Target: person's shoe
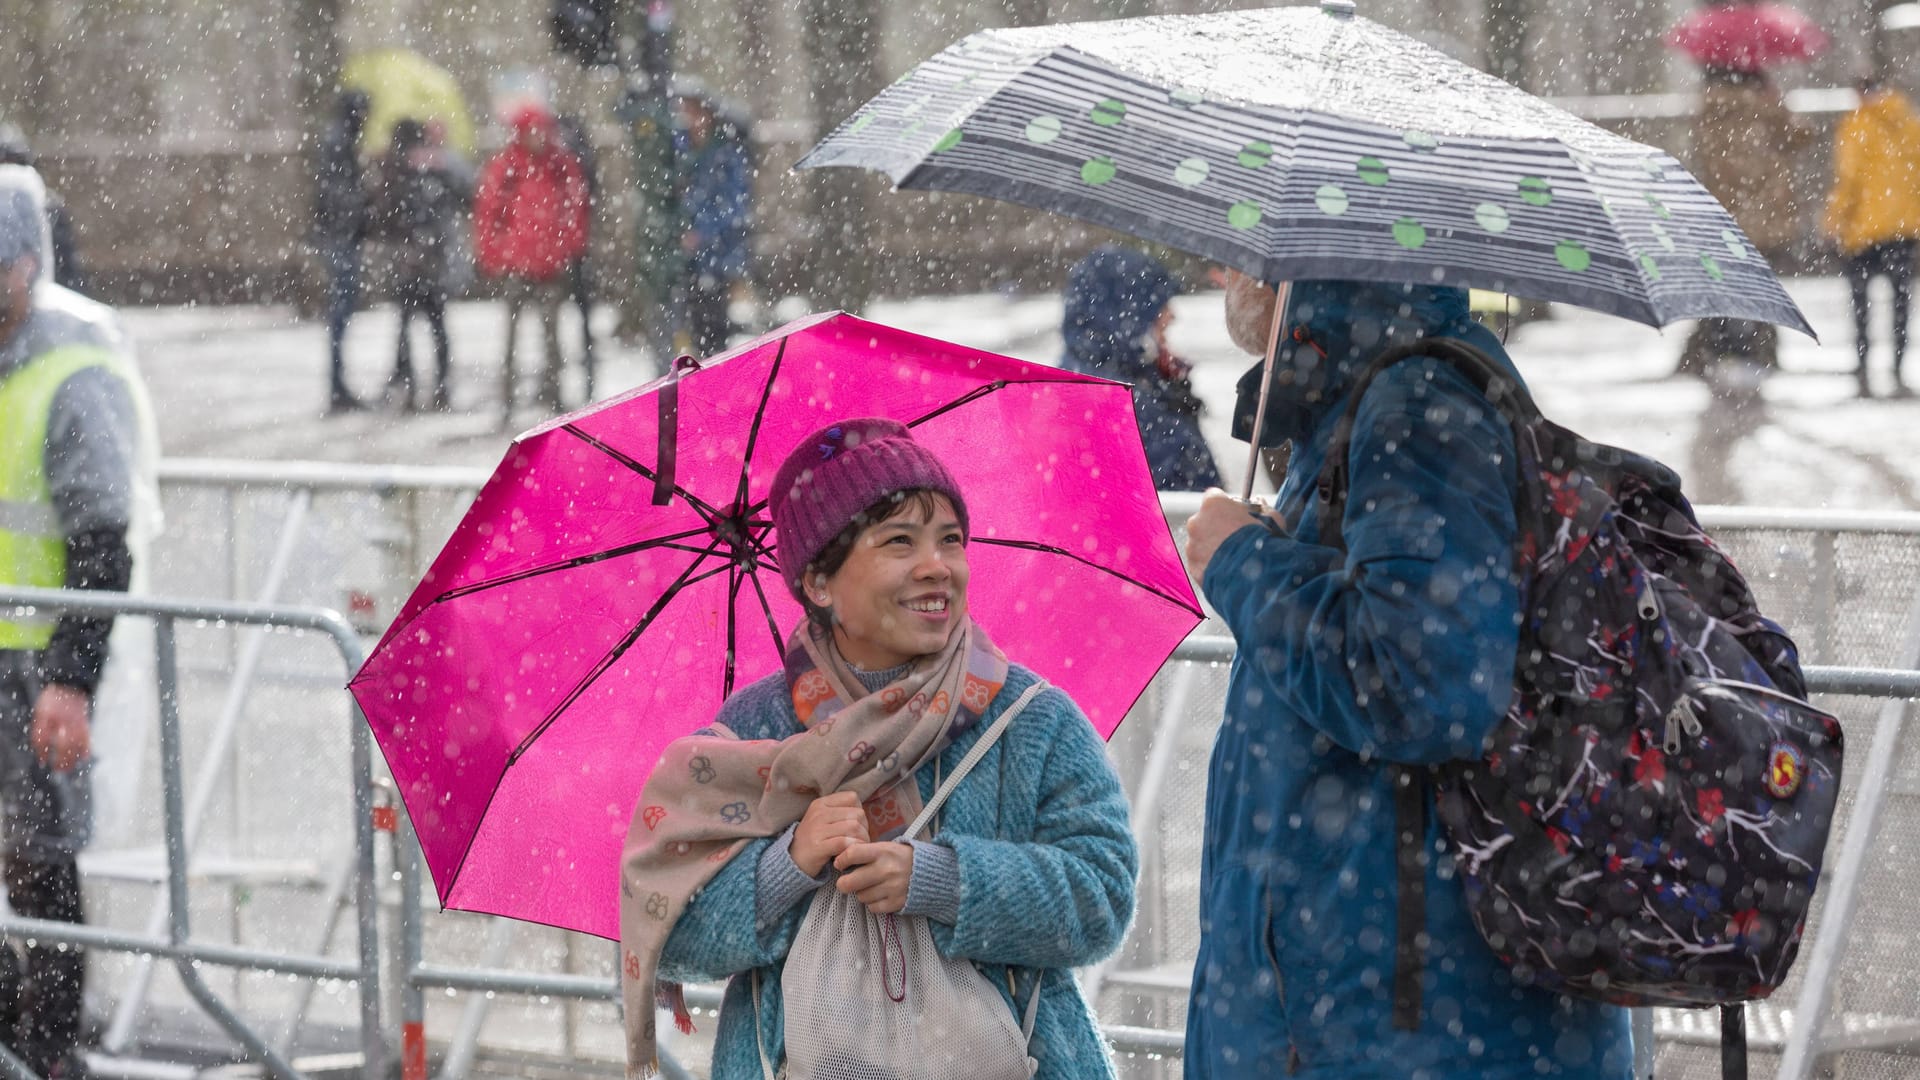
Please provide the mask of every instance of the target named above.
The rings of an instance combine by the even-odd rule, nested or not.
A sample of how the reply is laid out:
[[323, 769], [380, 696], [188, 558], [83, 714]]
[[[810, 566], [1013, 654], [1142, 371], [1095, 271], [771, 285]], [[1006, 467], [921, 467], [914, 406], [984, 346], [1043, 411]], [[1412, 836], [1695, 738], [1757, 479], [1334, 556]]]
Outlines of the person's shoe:
[[382, 400], [384, 404], [401, 412], [406, 413], [415, 411], [415, 395], [412, 380], [404, 377], [393, 377], [388, 380], [384, 389]]
[[346, 392], [334, 392], [331, 397], [326, 412], [327, 416], [336, 416], [367, 410], [367, 404], [358, 398]]
[[1859, 398], [1865, 400], [1871, 400], [1874, 396], [1870, 385], [1863, 381], [1857, 387], [1856, 393]]
[[447, 413], [452, 411], [450, 391], [446, 384], [437, 384], [431, 396], [429, 407], [433, 412]]
[[1903, 383], [1897, 383], [1887, 397], [1894, 400], [1909, 400], [1916, 397], [1916, 392]]

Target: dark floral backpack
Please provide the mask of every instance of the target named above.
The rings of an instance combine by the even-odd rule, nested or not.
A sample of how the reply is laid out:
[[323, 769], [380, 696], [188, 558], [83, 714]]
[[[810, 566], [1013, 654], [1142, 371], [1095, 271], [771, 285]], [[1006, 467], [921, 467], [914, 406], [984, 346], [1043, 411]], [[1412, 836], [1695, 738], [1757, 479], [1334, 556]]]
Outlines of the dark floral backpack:
[[1567, 994], [1630, 1006], [1721, 1007], [1729, 1076], [1745, 1072], [1739, 1003], [1765, 998], [1783, 983], [1800, 944], [1840, 789], [1843, 738], [1836, 718], [1810, 705], [1795, 646], [1781, 627], [1760, 614], [1745, 579], [1700, 527], [1673, 471], [1651, 459], [1587, 441], [1543, 418], [1527, 393], [1482, 352], [1455, 339], [1428, 339], [1385, 352], [1362, 375], [1320, 478], [1323, 521], [1341, 522], [1347, 493], [1347, 447], [1365, 388], [1382, 370], [1413, 357], [1432, 357], [1465, 374], [1511, 422], [1517, 447], [1518, 579], [1524, 606], [1512, 704], [1487, 741], [1485, 757], [1421, 771], [1396, 767], [1401, 914], [1394, 994], [1396, 1023], [1418, 1026], [1420, 946], [1424, 918], [1426, 781], [1430, 779], [1474, 923], [1520, 982]]

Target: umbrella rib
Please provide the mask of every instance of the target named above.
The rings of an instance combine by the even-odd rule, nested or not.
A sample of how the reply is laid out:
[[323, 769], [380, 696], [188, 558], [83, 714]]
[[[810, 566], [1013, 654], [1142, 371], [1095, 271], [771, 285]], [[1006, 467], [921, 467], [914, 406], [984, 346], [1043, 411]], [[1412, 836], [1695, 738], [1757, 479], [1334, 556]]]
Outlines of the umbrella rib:
[[[655, 473], [629, 456], [579, 429], [576, 425], [566, 424], [561, 429], [602, 452], [649, 481], [657, 479]], [[708, 504], [676, 483], [673, 490], [711, 522], [722, 515]]]
[[1204, 613], [1196, 606], [1159, 588], [1137, 580], [1118, 571], [1100, 565], [1060, 547], [1029, 541], [985, 538], [976, 536], [968, 538], [968, 544], [982, 544], [1055, 554], [1083, 564], [1102, 573], [1110, 575], [1168, 601], [1198, 617], [1204, 617]]
[[782, 337], [762, 392], [761, 400], [755, 411], [749, 433], [734, 501], [736, 507], [745, 506], [747, 499], [750, 471], [762, 423], [774, 384], [779, 374], [790, 337]]
[[[914, 428], [942, 415], [1007, 387], [1014, 381], [1002, 379], [974, 388], [956, 399], [908, 422], [907, 427]], [[1017, 380], [1023, 382], [1036, 382], [1041, 380]]]
[[511, 767], [558, 718], [569, 707], [602, 675], [613, 666], [638, 639], [681, 590], [730, 571], [731, 562], [698, 575], [694, 574], [704, 559], [696, 560], [660, 596], [636, 625], [614, 646], [601, 659], [522, 741], [509, 756], [506, 766]]
[[[484, 820], [507, 772], [557, 719], [559, 715], [624, 654], [680, 590], [723, 572], [725, 567], [695, 577], [694, 573], [704, 560], [704, 556], [692, 562], [655, 602], [641, 620], [575, 687], [510, 754], [487, 796], [486, 805], [481, 810], [480, 819]], [[446, 897], [452, 895], [473, 847], [470, 839], [441, 894]], [[718, 548], [718, 543], [705, 554], [714, 554]]]
[[572, 558], [561, 562], [514, 572], [504, 576], [454, 588], [434, 598], [430, 604], [456, 599], [470, 594], [520, 582], [538, 576], [591, 564], [655, 548], [666, 548], [693, 552], [702, 556], [712, 553], [713, 549], [686, 545], [678, 542], [694, 537], [709, 534], [709, 529], [701, 528], [655, 538]]
[[752, 584], [758, 597], [772, 637], [776, 654], [783, 654], [785, 650], [785, 643], [771, 609], [770, 601], [759, 579], [759, 574], [749, 574], [748, 577]]
[[743, 575], [735, 562], [728, 561], [728, 574], [727, 642], [723, 686], [723, 700], [732, 696], [736, 672], [736, 622], [735, 613]]

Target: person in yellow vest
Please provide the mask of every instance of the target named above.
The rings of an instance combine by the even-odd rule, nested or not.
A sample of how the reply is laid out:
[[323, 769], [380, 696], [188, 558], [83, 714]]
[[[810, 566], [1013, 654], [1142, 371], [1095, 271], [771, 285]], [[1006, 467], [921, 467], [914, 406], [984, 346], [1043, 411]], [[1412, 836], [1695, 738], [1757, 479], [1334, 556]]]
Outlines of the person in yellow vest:
[[[50, 282], [44, 188], [36, 171], [22, 166], [0, 166], [0, 585], [125, 591], [133, 569], [127, 536], [133, 515], [146, 400], [110, 310]], [[106, 655], [111, 618], [23, 617], [0, 610], [0, 803], [4, 804], [5, 881], [9, 903], [19, 916], [78, 923], [84, 915], [76, 855], [90, 836], [91, 703]], [[21, 958], [4, 944], [0, 962], [18, 986], [17, 1014], [0, 1036], [39, 1076], [62, 1077], [85, 1075], [78, 1052], [86, 959], [78, 950], [29, 945]]]
[[1893, 398], [1908, 398], [1915, 394], [1902, 377], [1915, 270], [1916, 239], [1920, 239], [1920, 118], [1909, 98], [1873, 77], [1860, 81], [1861, 105], [1841, 122], [1836, 132], [1833, 158], [1835, 178], [1826, 209], [1825, 232], [1837, 242], [1845, 256], [1845, 275], [1850, 286], [1856, 341], [1859, 396], [1872, 397], [1868, 369], [1871, 281], [1877, 277], [1889, 278], [1893, 295], [1892, 332]]

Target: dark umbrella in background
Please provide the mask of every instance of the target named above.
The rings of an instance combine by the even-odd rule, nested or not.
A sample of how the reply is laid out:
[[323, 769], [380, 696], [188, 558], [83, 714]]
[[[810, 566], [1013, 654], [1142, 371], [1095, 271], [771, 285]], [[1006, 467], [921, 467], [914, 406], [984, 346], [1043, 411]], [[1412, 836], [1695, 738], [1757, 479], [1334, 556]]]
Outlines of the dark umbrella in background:
[[[1595, 309], [1652, 325], [1714, 314], [1764, 320], [1812, 333], [1807, 321], [1725, 209], [1670, 154], [1611, 133], [1406, 36], [1354, 15], [1351, 0], [1325, 0], [1319, 5], [985, 31], [950, 46], [872, 100], [806, 155], [796, 167], [855, 166], [886, 172], [899, 187], [984, 195], [1064, 214], [1188, 251], [1272, 282], [1334, 278], [1474, 286]], [[1277, 308], [1267, 362], [1272, 363], [1284, 302]]]
[[1823, 53], [1829, 45], [1829, 36], [1807, 16], [1789, 6], [1767, 2], [1710, 3], [1688, 14], [1668, 33], [1667, 44], [1685, 53], [1704, 67], [1746, 72], [1762, 71], [1784, 63], [1809, 61]]

